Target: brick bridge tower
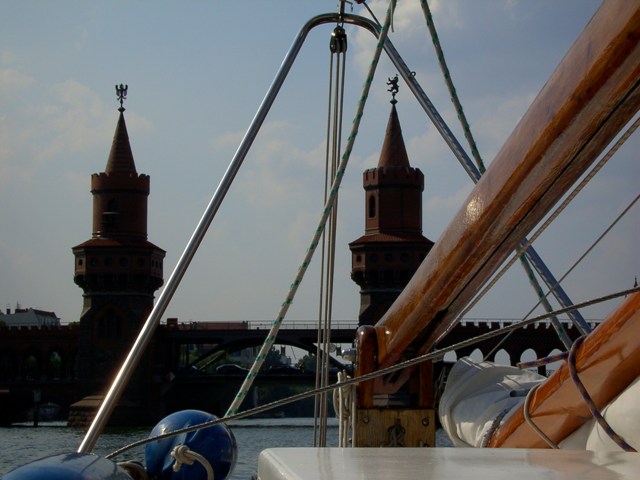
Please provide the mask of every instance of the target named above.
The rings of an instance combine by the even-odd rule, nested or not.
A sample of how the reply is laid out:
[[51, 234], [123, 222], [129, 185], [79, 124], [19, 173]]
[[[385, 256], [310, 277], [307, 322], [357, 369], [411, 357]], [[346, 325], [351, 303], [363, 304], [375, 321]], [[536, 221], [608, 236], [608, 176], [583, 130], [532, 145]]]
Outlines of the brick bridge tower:
[[390, 90], [393, 94], [392, 107], [382, 148], [377, 167], [364, 171], [363, 184], [365, 192], [365, 234], [349, 244], [352, 255], [352, 268], [351, 277], [360, 287], [361, 302], [359, 316], [359, 325], [373, 325], [379, 320], [399, 295], [432, 247], [433, 242], [422, 235], [422, 192], [424, 188], [424, 175], [419, 169], [410, 167], [395, 104], [396, 83]]
[[119, 117], [105, 171], [91, 175], [91, 190], [93, 201], [92, 238], [72, 248], [75, 259], [74, 282], [83, 289], [83, 307], [80, 319], [80, 342], [78, 354], [78, 378], [83, 395], [102, 393], [119, 367], [143, 323], [153, 307], [154, 293], [163, 283], [163, 260], [166, 252], [147, 240], [147, 202], [150, 189], [150, 179], [148, 175], [137, 173], [126, 127], [122, 103], [126, 95], [126, 87], [115, 87], [120, 101]]

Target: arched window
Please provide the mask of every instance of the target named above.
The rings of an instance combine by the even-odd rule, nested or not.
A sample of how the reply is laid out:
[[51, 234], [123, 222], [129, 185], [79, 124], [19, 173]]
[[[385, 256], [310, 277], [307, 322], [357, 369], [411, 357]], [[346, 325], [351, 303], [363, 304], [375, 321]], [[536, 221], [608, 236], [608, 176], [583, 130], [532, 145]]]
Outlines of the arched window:
[[39, 363], [37, 358], [35, 354], [30, 354], [26, 356], [23, 366], [24, 373], [25, 379], [32, 380], [39, 378]]
[[497, 353], [496, 351], [493, 361], [498, 364], [507, 365], [511, 365], [511, 358], [508, 352], [504, 349], [500, 349]]
[[480, 362], [484, 360], [484, 355], [482, 351], [478, 348], [475, 348], [469, 356], [470, 356], [470, 358], [478, 362]]
[[[557, 361], [550, 363], [545, 366], [547, 376], [556, 371], [564, 362], [564, 360], [557, 360]], [[546, 356], [553, 356], [561, 353], [560, 349], [555, 348]]]
[[455, 363], [457, 360], [457, 355], [455, 351], [449, 351], [444, 355], [443, 360], [445, 362], [450, 362]]
[[55, 350], [50, 353], [48, 358], [47, 369], [47, 373], [48, 379], [58, 379], [62, 378], [62, 359], [59, 353]]
[[370, 195], [368, 201], [368, 217], [373, 219], [376, 215], [376, 200], [374, 195]]

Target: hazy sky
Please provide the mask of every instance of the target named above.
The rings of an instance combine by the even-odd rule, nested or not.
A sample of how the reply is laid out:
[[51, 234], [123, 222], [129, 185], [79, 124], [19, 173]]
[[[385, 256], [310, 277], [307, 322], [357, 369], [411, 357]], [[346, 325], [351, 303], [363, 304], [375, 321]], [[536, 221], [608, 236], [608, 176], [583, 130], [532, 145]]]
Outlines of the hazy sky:
[[[298, 30], [311, 16], [337, 9], [334, 0], [210, 1], [173, 2], [169, 1], [26, 1], [0, 4], [0, 310], [19, 305], [55, 311], [65, 323], [79, 319], [83, 291], [73, 283], [73, 246], [91, 238], [90, 174], [104, 170], [118, 115], [114, 84], [130, 85], [125, 114], [137, 170], [150, 175], [148, 239], [166, 251], [165, 280], [173, 269]], [[270, 320], [275, 317], [311, 238], [321, 213], [330, 34], [334, 26], [324, 26], [312, 31], [263, 128], [165, 315], [183, 320]], [[600, 3], [592, 0], [430, 0], [430, 4], [449, 67], [483, 157], [488, 164]], [[636, 134], [535, 246], [558, 279], [638, 193], [640, 172]], [[347, 244], [364, 233], [363, 170], [376, 165], [390, 109], [386, 80], [397, 72], [386, 58], [380, 64], [340, 196], [334, 319], [355, 320], [359, 306], [358, 288], [349, 278], [351, 263]], [[436, 240], [473, 185], [401, 81], [398, 110], [411, 163], [425, 173], [423, 234]], [[637, 249], [640, 225], [637, 205], [566, 281], [565, 288], [575, 302], [631, 287], [640, 267]], [[466, 147], [442, 79], [418, 0], [399, 0], [392, 40], [437, 108]], [[515, 318], [525, 314], [536, 300], [517, 264], [496, 290], [471, 313], [476, 317]], [[349, 41], [345, 125], [350, 125], [375, 42], [370, 34], [347, 27]], [[290, 320], [313, 320], [318, 313], [317, 258], [288, 315]], [[612, 305], [583, 311], [587, 318], [601, 317]], [[384, 17], [383, 1], [369, 2], [380, 19]], [[366, 9], [354, 4], [354, 13], [367, 15]]]

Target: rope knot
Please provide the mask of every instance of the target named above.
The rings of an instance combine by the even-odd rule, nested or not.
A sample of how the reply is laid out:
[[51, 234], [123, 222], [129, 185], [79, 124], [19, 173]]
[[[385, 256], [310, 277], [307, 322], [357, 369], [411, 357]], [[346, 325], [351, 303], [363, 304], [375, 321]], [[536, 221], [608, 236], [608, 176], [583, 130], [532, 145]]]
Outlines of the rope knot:
[[183, 464], [190, 465], [194, 463], [195, 459], [189, 454], [192, 453], [186, 445], [177, 445], [173, 450], [170, 455], [176, 460], [173, 467], [174, 472], [178, 472]]
[[175, 460], [175, 462], [172, 468], [174, 472], [178, 472], [183, 465], [192, 466], [196, 460], [204, 467], [207, 473], [207, 480], [214, 480], [214, 475], [213, 470], [209, 462], [201, 455], [189, 449], [189, 447], [185, 445], [177, 445], [170, 454]]

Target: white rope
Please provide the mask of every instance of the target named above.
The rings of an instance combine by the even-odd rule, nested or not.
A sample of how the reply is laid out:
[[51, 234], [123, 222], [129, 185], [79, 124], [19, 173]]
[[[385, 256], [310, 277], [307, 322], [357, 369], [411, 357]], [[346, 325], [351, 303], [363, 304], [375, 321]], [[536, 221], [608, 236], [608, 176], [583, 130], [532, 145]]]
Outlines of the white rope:
[[[342, 448], [348, 447], [349, 431], [351, 424], [353, 410], [352, 410], [354, 389], [354, 385], [348, 385], [344, 386], [339, 386], [333, 390], [333, 402], [339, 423], [339, 431], [338, 433], [339, 447]], [[338, 378], [337, 385], [351, 379], [345, 372], [338, 372]]]
[[196, 460], [204, 467], [207, 473], [207, 480], [214, 480], [214, 472], [209, 462], [201, 455], [191, 450], [185, 445], [178, 445], [173, 450], [170, 455], [176, 460], [172, 468], [174, 472], [178, 472], [183, 465], [192, 465]]

